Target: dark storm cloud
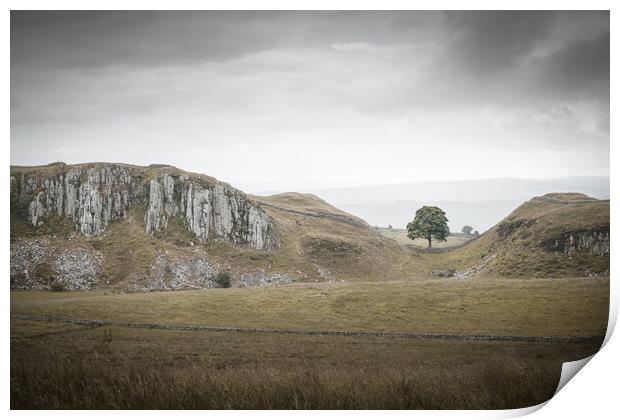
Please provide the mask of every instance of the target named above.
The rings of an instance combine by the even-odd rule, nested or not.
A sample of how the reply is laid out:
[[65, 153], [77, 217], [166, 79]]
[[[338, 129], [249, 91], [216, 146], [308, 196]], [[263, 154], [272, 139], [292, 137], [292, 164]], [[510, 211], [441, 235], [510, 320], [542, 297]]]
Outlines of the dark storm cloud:
[[17, 65], [48, 67], [90, 67], [120, 65], [143, 66], [192, 62], [196, 61], [229, 59], [250, 52], [272, 47], [278, 31], [258, 14], [253, 14], [249, 21], [244, 14], [181, 12], [157, 12], [153, 11], [135, 12], [80, 12], [12, 12], [11, 60]]
[[608, 29], [593, 39], [581, 39], [566, 43], [560, 50], [536, 62], [533, 66], [543, 81], [537, 88], [547, 87], [558, 92], [574, 92], [579, 94], [602, 85], [602, 89], [595, 94], [604, 94], [609, 92], [610, 64], [610, 35]]
[[[605, 175], [608, 170], [609, 136], [609, 13], [539, 11], [465, 12], [11, 12], [11, 158], [14, 163], [43, 163], [60, 159], [69, 161], [110, 160], [144, 163], [163, 160], [230, 180], [261, 177], [274, 179], [287, 169], [292, 179], [353, 180], [360, 183], [397, 182], [435, 174], [432, 162], [420, 162], [413, 166], [407, 156], [421, 152], [443, 155], [449, 165], [441, 174], [443, 178], [513, 176], [525, 171], [531, 176], [587, 174]], [[488, 158], [485, 166], [467, 164], [482, 151]]]
[[[509, 103], [582, 98], [586, 96], [607, 101], [607, 96], [600, 93], [609, 90], [609, 15], [596, 12], [590, 14], [598, 21], [597, 34], [584, 39], [566, 39], [553, 42], [553, 32], [564, 12], [526, 12], [503, 11], [477, 13], [469, 12], [447, 13], [446, 18], [452, 41], [446, 43], [444, 49], [432, 66], [436, 70], [429, 73], [429, 87], [439, 86], [440, 92], [429, 90], [442, 104], [444, 99], [457, 103], [461, 101]], [[553, 50], [545, 52], [545, 46], [552, 46]]]
[[487, 11], [485, 12], [446, 12], [445, 17], [446, 26], [451, 34], [452, 42], [448, 43], [446, 48], [437, 64], [444, 70], [472, 73], [479, 77], [484, 77], [517, 66], [519, 57], [530, 52], [537, 41], [548, 37], [551, 29], [551, 24], [557, 17], [557, 12], [547, 11]]
[[[423, 19], [411, 13], [388, 13], [381, 15], [369, 12], [228, 12], [222, 11], [200, 12], [170, 11], [106, 12], [11, 12], [11, 58], [16, 66], [87, 67], [114, 65], [145, 66], [226, 60], [254, 52], [290, 45], [304, 45], [329, 42], [392, 42], [425, 24]], [[438, 13], [426, 12], [425, 16], [432, 17]]]

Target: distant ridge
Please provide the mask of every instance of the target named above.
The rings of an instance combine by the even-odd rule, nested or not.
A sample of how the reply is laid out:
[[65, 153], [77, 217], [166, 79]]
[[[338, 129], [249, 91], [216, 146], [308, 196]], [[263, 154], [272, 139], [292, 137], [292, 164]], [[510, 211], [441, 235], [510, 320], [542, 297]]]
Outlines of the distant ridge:
[[465, 225], [469, 225], [482, 232], [488, 229], [505, 217], [520, 204], [534, 197], [557, 191], [576, 191], [598, 199], [606, 199], [610, 198], [609, 177], [567, 177], [551, 179], [514, 179], [510, 178], [394, 184], [364, 187], [324, 189], [308, 191], [318, 195], [338, 207], [363, 219], [371, 225], [385, 226], [390, 225], [403, 228], [412, 218], [416, 209], [424, 205], [437, 205], [446, 211], [451, 231], [459, 231]]

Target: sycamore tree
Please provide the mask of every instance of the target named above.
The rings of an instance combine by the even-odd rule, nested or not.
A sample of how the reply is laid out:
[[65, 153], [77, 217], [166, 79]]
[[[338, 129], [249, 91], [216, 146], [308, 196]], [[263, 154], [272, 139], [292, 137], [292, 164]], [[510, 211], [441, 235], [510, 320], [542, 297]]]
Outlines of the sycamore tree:
[[414, 220], [407, 224], [407, 235], [410, 239], [414, 240], [418, 238], [423, 238], [427, 240], [429, 249], [432, 245], [432, 240], [441, 241], [447, 241], [447, 237], [450, 233], [445, 212], [438, 207], [432, 206], [424, 206], [416, 211], [416, 214]]

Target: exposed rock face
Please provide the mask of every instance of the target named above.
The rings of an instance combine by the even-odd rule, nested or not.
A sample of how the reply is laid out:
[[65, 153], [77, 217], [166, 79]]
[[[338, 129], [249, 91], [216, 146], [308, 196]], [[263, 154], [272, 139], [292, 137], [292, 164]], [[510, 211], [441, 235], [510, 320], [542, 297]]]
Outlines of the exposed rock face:
[[45, 240], [33, 240], [31, 241], [19, 241], [11, 243], [10, 252], [10, 280], [11, 288], [16, 289], [29, 289], [33, 287], [37, 281], [35, 273], [35, 269], [49, 254], [49, 242]]
[[211, 262], [203, 256], [175, 260], [168, 257], [165, 252], [161, 252], [156, 255], [155, 261], [151, 269], [151, 274], [143, 285], [136, 284], [132, 286], [134, 289], [159, 290], [176, 290], [214, 287], [214, 280], [217, 273], [219, 271], [217, 265]]
[[269, 249], [278, 245], [270, 218], [259, 208], [249, 201], [243, 193], [218, 183], [210, 185], [197, 181], [185, 175], [175, 177], [165, 174], [150, 181], [149, 194], [149, 205], [145, 215], [146, 232], [155, 232], [166, 228], [170, 217], [182, 217], [188, 229], [203, 243], [212, 238], [221, 238], [235, 244], [247, 244], [256, 249]]
[[609, 228], [605, 229], [587, 230], [582, 230], [567, 232], [544, 243], [545, 248], [551, 251], [561, 252], [570, 255], [574, 253], [583, 251], [587, 252], [591, 255], [598, 255], [596, 256], [608, 255], [610, 251], [610, 235]]
[[498, 224], [497, 229], [497, 233], [500, 238], [505, 239], [509, 238], [516, 231], [521, 228], [530, 226], [535, 224], [535, 220], [530, 220], [520, 219], [514, 220], [509, 219]]
[[127, 217], [127, 211], [138, 204], [147, 208], [144, 218], [146, 231], [150, 233], [165, 230], [171, 217], [178, 217], [182, 219], [188, 231], [193, 233], [202, 244], [220, 238], [231, 243], [247, 245], [256, 249], [270, 249], [279, 245], [271, 218], [242, 192], [217, 181], [197, 176], [170, 174], [163, 168], [149, 182], [145, 168], [110, 164], [90, 165], [52, 167], [47, 171], [23, 171], [11, 176], [11, 211], [25, 217], [35, 227], [41, 226], [51, 216], [60, 216], [72, 220], [79, 231], [87, 237], [98, 236], [104, 232], [109, 223]]
[[[128, 290], [138, 291], [143, 290], [175, 290], [209, 288], [214, 288], [218, 287], [215, 280], [216, 276], [222, 269], [218, 264], [213, 262], [204, 254], [199, 254], [184, 258], [172, 257], [165, 252], [159, 252], [156, 257], [149, 276], [143, 281], [137, 281], [130, 284]], [[281, 272], [267, 273], [262, 270], [249, 272], [233, 275], [231, 287], [261, 287], [293, 283], [294, 279], [290, 274]]]
[[294, 281], [294, 277], [287, 273], [276, 273], [268, 274], [263, 271], [256, 271], [258, 272], [244, 273], [238, 278], [234, 279], [233, 284], [234, 287], [261, 287], [278, 285], [289, 284]]
[[88, 249], [78, 248], [57, 248], [47, 240], [35, 239], [31, 240], [22, 240], [11, 243], [10, 272], [11, 289], [48, 289], [57, 287], [63, 290], [83, 290], [95, 287], [101, 275], [103, 258], [101, 254]]
[[49, 175], [27, 176], [22, 173], [20, 177], [11, 176], [11, 206], [27, 214], [28, 220], [36, 227], [42, 225], [44, 218], [55, 215], [71, 219], [82, 234], [89, 237], [96, 236], [102, 233], [110, 222], [116, 219], [124, 218], [129, 207], [142, 199], [141, 179], [132, 168], [110, 165], [95, 167], [68, 167], [66, 171], [59, 171]]

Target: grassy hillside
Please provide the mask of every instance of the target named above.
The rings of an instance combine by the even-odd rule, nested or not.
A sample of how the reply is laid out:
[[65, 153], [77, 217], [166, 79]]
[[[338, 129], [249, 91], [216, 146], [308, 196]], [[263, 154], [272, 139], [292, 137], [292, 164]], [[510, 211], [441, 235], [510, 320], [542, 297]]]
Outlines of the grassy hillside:
[[426, 261], [380, 234], [360, 219], [336, 209], [317, 197], [309, 194], [288, 193], [274, 196], [257, 198], [267, 211], [278, 223], [279, 234], [282, 239], [281, 249], [275, 251], [271, 257], [281, 262], [281, 268], [288, 266], [302, 267], [308, 279], [316, 280], [365, 281], [399, 279], [404, 277], [404, 270], [412, 268], [407, 275], [414, 278], [420, 275], [424, 276]]
[[[592, 199], [582, 194], [573, 193], [565, 194], [554, 193], [532, 199], [518, 208], [505, 219], [467, 246], [441, 256], [445, 265], [450, 265], [460, 270], [468, 270], [475, 275], [509, 277], [551, 277], [604, 275], [609, 273], [609, 201]], [[556, 241], [563, 242], [571, 242], [565, 237], [578, 234], [594, 235], [599, 233], [606, 236], [607, 252], [594, 253], [586, 249], [566, 250], [554, 245]]]

